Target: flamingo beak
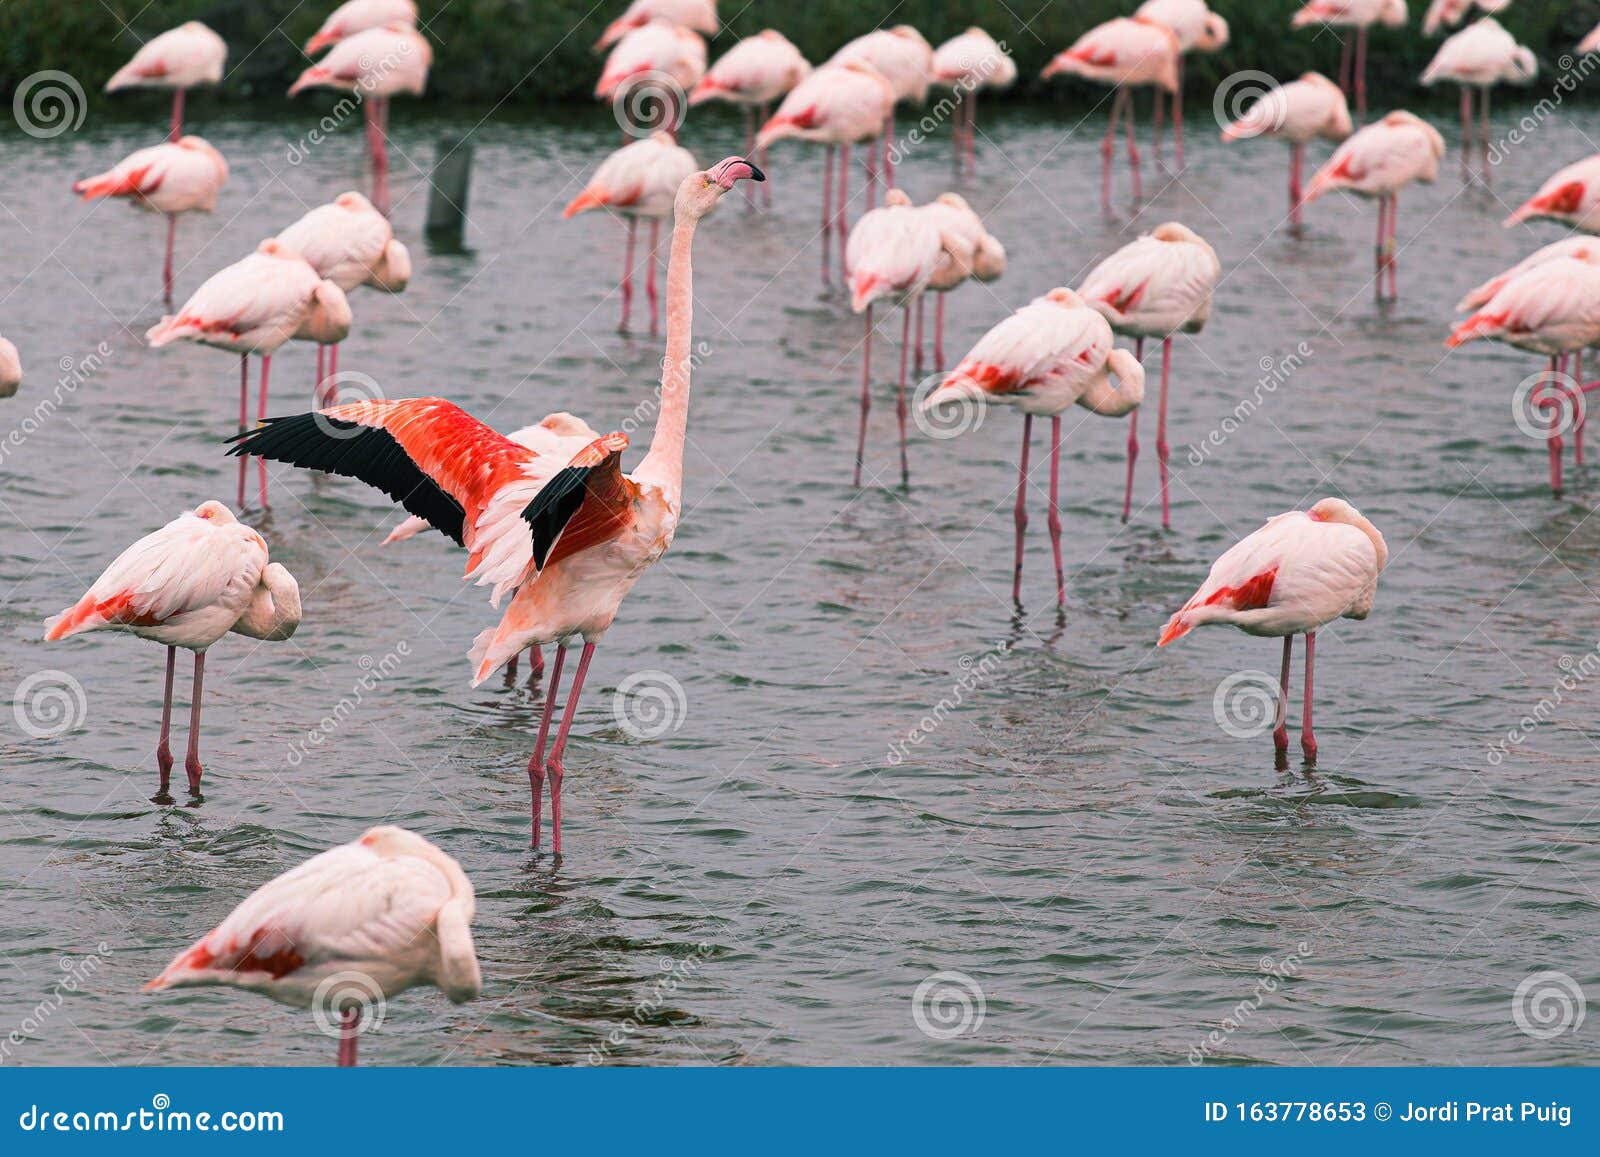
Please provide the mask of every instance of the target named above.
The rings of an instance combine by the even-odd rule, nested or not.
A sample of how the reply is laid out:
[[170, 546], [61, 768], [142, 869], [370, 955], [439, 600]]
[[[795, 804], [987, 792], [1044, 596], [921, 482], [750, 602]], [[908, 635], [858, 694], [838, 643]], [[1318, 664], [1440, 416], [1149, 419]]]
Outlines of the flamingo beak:
[[729, 157], [715, 166], [708, 174], [711, 180], [726, 190], [731, 189], [738, 180], [747, 179], [762, 182], [766, 179], [761, 169], [748, 160], [738, 157]]

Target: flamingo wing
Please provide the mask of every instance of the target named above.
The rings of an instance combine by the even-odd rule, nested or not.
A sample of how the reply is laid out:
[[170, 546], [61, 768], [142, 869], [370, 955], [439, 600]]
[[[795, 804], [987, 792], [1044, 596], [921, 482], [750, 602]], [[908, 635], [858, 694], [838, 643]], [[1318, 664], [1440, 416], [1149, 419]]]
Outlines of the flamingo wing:
[[532, 558], [535, 568], [541, 571], [556, 562], [614, 537], [632, 520], [633, 504], [640, 487], [621, 472], [621, 453], [629, 443], [626, 435], [616, 431], [592, 442], [548, 482], [522, 513], [532, 533]]

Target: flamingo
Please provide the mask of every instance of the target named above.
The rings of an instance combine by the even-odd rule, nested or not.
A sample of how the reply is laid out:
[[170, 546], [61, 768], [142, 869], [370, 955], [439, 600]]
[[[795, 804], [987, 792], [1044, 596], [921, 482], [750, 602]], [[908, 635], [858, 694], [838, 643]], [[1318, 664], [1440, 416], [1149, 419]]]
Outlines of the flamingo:
[[1600, 241], [1590, 235], [1578, 235], [1561, 239], [1538, 250], [1514, 266], [1477, 286], [1462, 298], [1455, 307], [1458, 312], [1473, 311], [1487, 303], [1498, 291], [1511, 281], [1538, 266], [1562, 257], [1568, 257], [1600, 264]]
[[[330, 280], [346, 293], [364, 284], [389, 294], [402, 292], [408, 285], [412, 269], [408, 250], [394, 235], [391, 223], [360, 192], [346, 191], [330, 203], [313, 208], [274, 238], [281, 250], [302, 256], [322, 278]], [[338, 346], [335, 342], [328, 351], [328, 370], [324, 375], [324, 347], [319, 345], [317, 372], [313, 394], [315, 406], [338, 402]]]
[[313, 56], [323, 49], [357, 33], [387, 27], [416, 27], [417, 9], [413, 0], [347, 0], [326, 18], [316, 34], [305, 45], [305, 54]]
[[285, 1005], [339, 1015], [339, 1067], [355, 1066], [362, 1017], [369, 1007], [416, 986], [434, 986], [457, 1005], [481, 994], [481, 972], [470, 928], [475, 912], [475, 892], [459, 863], [422, 836], [392, 825], [371, 828], [357, 840], [322, 853], [255, 890], [214, 929], [176, 957], [143, 991], [206, 986], [229, 986], [257, 992]]
[[[1587, 244], [1552, 255], [1543, 250], [1506, 274], [1490, 296], [1456, 327], [1445, 343], [1450, 349], [1475, 340], [1496, 341], [1549, 358], [1548, 378], [1532, 387], [1530, 409], [1542, 413], [1558, 413], [1547, 438], [1552, 492], [1558, 498], [1562, 490], [1562, 452], [1564, 444], [1559, 427], [1559, 402], [1549, 394], [1565, 394], [1577, 421], [1575, 444], [1578, 465], [1582, 466], [1582, 402], [1581, 364], [1571, 380], [1564, 377], [1566, 358], [1600, 342], [1600, 242], [1585, 237]], [[1486, 287], [1481, 287], [1468, 297], [1477, 298]]]
[[715, 36], [720, 31], [715, 0], [633, 0], [624, 15], [611, 23], [594, 46], [595, 51], [602, 51], [623, 38], [626, 34], [655, 20], [663, 20], [709, 37]]
[[223, 155], [202, 138], [190, 135], [132, 153], [107, 172], [75, 182], [72, 190], [86, 201], [102, 197], [125, 197], [138, 206], [167, 216], [166, 248], [163, 269], [163, 300], [169, 307], [173, 300], [173, 271], [175, 238], [178, 216], [191, 211], [214, 211], [219, 192], [229, 173]]
[[[908, 25], [900, 25], [887, 29], [878, 29], [848, 42], [826, 64], [835, 65], [857, 60], [870, 65], [888, 82], [895, 95], [895, 102], [908, 101], [919, 106], [925, 103], [930, 83], [934, 55], [932, 47], [916, 29]], [[894, 106], [892, 102], [883, 130], [881, 145], [883, 179], [886, 189], [894, 187], [894, 160], [890, 142], [894, 136]], [[870, 151], [867, 158], [868, 182], [868, 208], [872, 208], [877, 165]]]
[[222, 38], [200, 21], [189, 21], [154, 38], [141, 47], [131, 60], [114, 74], [104, 88], [109, 93], [132, 87], [157, 87], [173, 89], [173, 104], [169, 140], [178, 141], [182, 133], [185, 96], [188, 89], [203, 84], [216, 84], [221, 80], [228, 50]]
[[[1178, 40], [1177, 87], [1172, 96], [1172, 116], [1177, 167], [1184, 168], [1182, 103], [1183, 87], [1183, 58], [1190, 52], [1216, 53], [1228, 45], [1230, 37], [1228, 22], [1220, 15], [1210, 11], [1204, 0], [1146, 0], [1135, 12], [1135, 16], [1154, 21], [1171, 29]], [[1153, 113], [1155, 154], [1159, 161], [1161, 144], [1161, 90], [1155, 90]]]
[[[214, 274], [197, 289], [176, 315], [169, 315], [147, 332], [147, 340], [154, 349], [182, 340], [240, 353], [240, 431], [248, 427], [248, 354], [262, 355], [257, 419], [265, 418], [271, 356], [285, 342], [293, 338], [342, 340], [349, 327], [350, 312], [347, 299], [336, 283], [321, 277], [306, 259], [270, 239], [262, 242], [256, 252]], [[265, 461], [258, 462], [259, 500], [264, 509], [267, 504], [267, 481]], [[241, 458], [237, 505], [244, 506], [245, 462]]]
[[1578, 48], [1579, 53], [1589, 53], [1600, 51], [1600, 25], [1596, 25], [1579, 43]]
[[166, 800], [173, 759], [169, 739], [177, 647], [188, 649], [195, 655], [189, 736], [185, 767], [191, 794], [199, 795], [202, 772], [199, 749], [204, 662], [207, 650], [229, 632], [267, 641], [282, 641], [292, 636], [302, 617], [298, 584], [285, 567], [269, 561], [267, 542], [256, 531], [238, 521], [228, 506], [209, 500], [134, 543], [116, 558], [76, 603], [47, 621], [44, 639], [51, 642], [93, 630], [121, 631], [158, 642], [167, 648], [164, 704], [157, 754], [160, 777], [159, 799]]
[[1149, 85], [1177, 96], [1179, 48], [1178, 37], [1165, 25], [1146, 18], [1114, 18], [1090, 30], [1065, 51], [1053, 58], [1042, 72], [1042, 80], [1064, 74], [1077, 75], [1094, 82], [1112, 85], [1115, 89], [1106, 136], [1102, 142], [1102, 205], [1108, 212], [1111, 205], [1111, 169], [1118, 119], [1125, 108], [1127, 116], [1127, 153], [1132, 172], [1133, 201], [1142, 200], [1139, 159], [1135, 136], [1135, 113], [1132, 87]]
[[0, 337], [0, 398], [13, 397], [18, 391], [22, 381], [23, 372], [17, 347], [7, 339]]
[[[528, 767], [533, 799], [532, 844], [538, 846], [544, 781], [551, 783], [553, 851], [560, 854], [561, 786], [566, 741], [593, 653], [634, 583], [670, 546], [681, 510], [682, 477], [691, 370], [692, 242], [698, 223], [740, 179], [763, 180], [761, 170], [743, 158], [731, 157], [682, 181], [675, 206], [667, 289], [667, 337], [656, 429], [649, 452], [630, 475], [620, 469], [628, 437], [619, 431], [597, 439], [568, 462], [546, 458], [506, 438], [441, 398], [366, 401], [269, 421], [235, 440], [233, 454], [255, 454], [307, 468], [356, 477], [383, 490], [470, 550], [467, 577], [494, 586], [493, 602], [516, 590], [501, 622], [478, 636], [471, 651], [474, 687], [526, 647], [550, 642], [557, 645], [536, 746]], [[544, 753], [568, 643], [578, 635], [585, 641], [548, 763]]]
[[1366, 53], [1369, 28], [1378, 23], [1394, 29], [1404, 27], [1407, 20], [1406, 0], [1311, 0], [1291, 17], [1291, 27], [1297, 29], [1317, 24], [1337, 28], [1354, 28], [1354, 51], [1352, 71], [1352, 46], [1341, 32], [1340, 86], [1347, 96], [1354, 92], [1358, 120], [1366, 118]]
[[627, 220], [628, 231], [621, 285], [622, 302], [621, 333], [628, 330], [631, 307], [635, 239], [639, 220], [650, 220], [646, 289], [650, 311], [650, 334], [655, 336], [659, 326], [656, 270], [660, 223], [672, 214], [675, 196], [684, 179], [698, 168], [694, 156], [676, 143], [671, 133], [661, 131], [632, 142], [611, 153], [562, 213], [566, 219], [593, 209], [605, 208]]
[[[655, 19], [625, 34], [608, 55], [594, 97], [611, 102], [626, 136], [640, 136], [657, 128], [675, 133], [685, 113], [685, 94], [696, 87], [708, 71], [706, 43], [695, 31], [664, 19]], [[659, 99], [666, 107], [658, 116], [651, 112], [650, 105]]]
[[414, 27], [398, 24], [363, 30], [339, 40], [319, 62], [304, 70], [287, 91], [291, 97], [308, 88], [325, 87], [356, 93], [362, 105], [372, 169], [373, 202], [386, 217], [390, 206], [388, 179], [389, 165], [386, 150], [389, 101], [394, 94], [422, 95], [433, 56], [430, 44]]
[[[1202, 238], [1179, 222], [1168, 222], [1110, 255], [1091, 271], [1077, 292], [1083, 300], [1106, 317], [1116, 334], [1137, 339], [1135, 357], [1141, 360], [1145, 338], [1162, 339], [1162, 365], [1157, 438], [1163, 529], [1170, 529], [1168, 464], [1169, 448], [1166, 436], [1167, 397], [1173, 336], [1178, 333], [1198, 334], [1209, 319], [1213, 293], [1222, 270], [1214, 249]], [[1130, 413], [1127, 478], [1122, 518], [1125, 523], [1130, 515], [1134, 466], [1138, 455], [1137, 408]]]
[[939, 46], [935, 51], [932, 64], [932, 83], [952, 89], [955, 99], [952, 139], [954, 169], [958, 177], [966, 171], [976, 174], [975, 117], [978, 90], [985, 87], [1003, 90], [1010, 87], [1017, 78], [1017, 67], [1005, 49], [981, 28], [974, 26]]
[[1484, 177], [1489, 175], [1489, 104], [1491, 87], [1499, 82], [1528, 83], [1537, 74], [1537, 61], [1530, 49], [1522, 46], [1492, 17], [1487, 16], [1445, 39], [1422, 75], [1421, 80], [1426, 87], [1443, 80], [1459, 83], [1463, 144], [1463, 169], [1469, 166], [1472, 147], [1472, 88], [1477, 87], [1481, 94], [1481, 141], [1484, 157]]
[[1306, 142], [1316, 138], [1339, 142], [1351, 136], [1353, 125], [1345, 96], [1339, 87], [1321, 74], [1310, 71], [1297, 80], [1263, 93], [1245, 114], [1226, 126], [1221, 136], [1225, 143], [1259, 137], [1278, 137], [1290, 142], [1290, 166], [1289, 193], [1291, 228], [1298, 232], [1302, 223], [1303, 194], [1302, 183]]
[[1415, 180], [1432, 183], [1437, 177], [1439, 159], [1446, 146], [1438, 131], [1408, 111], [1396, 111], [1352, 134], [1314, 176], [1306, 193], [1305, 204], [1310, 204], [1333, 188], [1379, 200], [1376, 255], [1376, 297], [1384, 301], [1383, 276], [1387, 272], [1390, 284], [1390, 301], [1398, 295], [1395, 252], [1398, 191]]
[[972, 246], [956, 235], [942, 230], [934, 218], [913, 208], [910, 199], [902, 190], [888, 190], [883, 207], [866, 212], [851, 230], [846, 251], [853, 312], [865, 315], [860, 423], [853, 484], [860, 488], [870, 398], [873, 304], [885, 300], [902, 311], [902, 335], [897, 410], [900, 435], [902, 486], [909, 483], [906, 431], [907, 407], [905, 397], [912, 303], [917, 302], [941, 264], [948, 244], [959, 254], [962, 267], [971, 268]]
[[980, 339], [946, 379], [922, 400], [923, 411], [936, 415], [948, 406], [959, 410], [991, 403], [1015, 405], [1024, 415], [1017, 496], [1014, 512], [1016, 539], [1013, 598], [1020, 606], [1024, 533], [1028, 520], [1025, 504], [1032, 422], [1035, 415], [1051, 417], [1051, 468], [1048, 525], [1056, 567], [1058, 606], [1065, 606], [1065, 586], [1059, 510], [1059, 469], [1062, 414], [1075, 404], [1105, 417], [1124, 417], [1143, 402], [1145, 377], [1143, 367], [1129, 351], [1113, 347], [1113, 333], [1104, 317], [1070, 289], [1056, 288], [1002, 320]]
[[[868, 142], [882, 134], [895, 101], [894, 90], [878, 71], [860, 60], [817, 69], [787, 94], [777, 110], [756, 135], [756, 148], [763, 151], [774, 142], [789, 138], [821, 143], [826, 145], [822, 197], [822, 280], [825, 287], [830, 284], [830, 252], [831, 232], [837, 230], [842, 278], [849, 279], [849, 268], [845, 247], [847, 231], [848, 174], [851, 144]], [[841, 149], [836, 209], [831, 204], [834, 147]]]
[[[1006, 267], [1006, 250], [999, 240], [987, 231], [978, 215], [960, 194], [948, 192], [920, 207], [920, 211], [932, 219], [941, 233], [955, 239], [954, 246], [944, 245], [940, 262], [926, 288], [937, 295], [933, 347], [935, 369], [941, 373], [944, 368], [943, 336], [946, 295], [968, 280], [989, 283], [1003, 275]], [[916, 303], [915, 373], [920, 376], [923, 369], [923, 308], [925, 297], [919, 294]]]
[[1431, 0], [1424, 17], [1423, 32], [1425, 36], [1435, 36], [1447, 27], [1453, 28], [1460, 24], [1470, 10], [1475, 6], [1487, 15], [1495, 15], [1507, 8], [1512, 0]]
[[[742, 107], [745, 121], [745, 152], [761, 166], [766, 166], [766, 148], [756, 150], [754, 138], [757, 124], [766, 122], [770, 104], [790, 91], [813, 71], [811, 66], [792, 43], [777, 30], [768, 29], [740, 41], [714, 63], [687, 98], [690, 107], [714, 100], [726, 101]], [[761, 183], [763, 200], [770, 206], [772, 181]]]
[[1547, 180], [1533, 196], [1504, 220], [1503, 225], [1508, 228], [1523, 221], [1540, 219], [1557, 221], [1588, 233], [1600, 233], [1600, 152], [1560, 170]]
[[1217, 559], [1199, 590], [1167, 623], [1157, 644], [1164, 647], [1199, 626], [1228, 622], [1252, 636], [1284, 638], [1276, 728], [1273, 733], [1276, 769], [1287, 770], [1287, 704], [1293, 636], [1305, 634], [1305, 680], [1301, 744], [1306, 763], [1315, 765], [1317, 749], [1312, 723], [1314, 652], [1317, 630], [1343, 617], [1362, 621], [1370, 614], [1377, 591], [1377, 581], [1389, 558], [1383, 534], [1348, 501], [1332, 497], [1320, 500], [1307, 511], [1290, 511], [1272, 518]]

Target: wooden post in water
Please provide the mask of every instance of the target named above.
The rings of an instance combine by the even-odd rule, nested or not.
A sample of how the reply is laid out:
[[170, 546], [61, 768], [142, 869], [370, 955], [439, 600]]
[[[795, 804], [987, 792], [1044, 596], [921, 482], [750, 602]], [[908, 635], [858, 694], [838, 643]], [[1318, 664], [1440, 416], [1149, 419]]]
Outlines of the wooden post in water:
[[436, 159], [430, 178], [430, 194], [425, 228], [430, 248], [459, 251], [463, 243], [473, 150], [471, 142], [467, 138], [445, 139], [439, 142]]

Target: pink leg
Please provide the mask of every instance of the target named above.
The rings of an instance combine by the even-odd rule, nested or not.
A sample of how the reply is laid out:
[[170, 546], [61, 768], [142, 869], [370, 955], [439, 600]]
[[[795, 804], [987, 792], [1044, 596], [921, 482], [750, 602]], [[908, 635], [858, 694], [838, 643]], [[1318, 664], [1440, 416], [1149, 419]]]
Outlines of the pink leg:
[[943, 373], [945, 362], [943, 344], [943, 337], [945, 306], [945, 295], [939, 294], [936, 303], [934, 347], [934, 360], [936, 372]]
[[205, 654], [202, 650], [195, 654], [194, 676], [192, 692], [190, 726], [185, 765], [190, 790], [192, 794], [199, 795], [202, 771], [199, 755], [200, 724]]
[[360, 1011], [354, 1007], [343, 1011], [341, 1019], [337, 1067], [357, 1067], [357, 1043], [360, 1031]]
[[1482, 146], [1483, 160], [1481, 171], [1484, 181], [1488, 183], [1492, 169], [1489, 159], [1489, 146], [1490, 86], [1482, 86], [1482, 114], [1480, 140]]
[[866, 208], [869, 212], [875, 207], [878, 178], [877, 160], [880, 150], [881, 141], [868, 142], [864, 159], [864, 181], [866, 189]]
[[622, 301], [622, 317], [618, 332], [626, 333], [629, 328], [633, 291], [632, 276], [634, 261], [634, 253], [638, 219], [632, 216], [628, 218], [623, 276], [621, 285]]
[[1118, 121], [1125, 95], [1125, 90], [1118, 88], [1115, 93], [1109, 115], [1107, 131], [1101, 145], [1102, 163], [1102, 207], [1107, 212], [1111, 211], [1112, 180], [1112, 167]]
[[1316, 762], [1317, 746], [1313, 731], [1313, 681], [1314, 651], [1316, 632], [1312, 631], [1305, 635], [1306, 652], [1301, 746], [1306, 763], [1313, 766]]
[[171, 770], [175, 761], [170, 746], [170, 726], [175, 674], [176, 650], [175, 646], [167, 646], [167, 656], [164, 698], [160, 734], [156, 755], [160, 774], [159, 796], [164, 798], [168, 796]]
[[968, 173], [976, 176], [976, 133], [975, 129], [976, 115], [977, 89], [975, 87], [968, 95], [966, 103], [966, 120], [965, 143]]
[[187, 90], [179, 88], [174, 91], [169, 141], [177, 141], [181, 138], [184, 115], [185, 94]]
[[1183, 130], [1183, 59], [1180, 55], [1177, 64], [1177, 88], [1171, 95], [1173, 128], [1177, 166], [1181, 171], [1185, 166]]
[[1460, 114], [1462, 125], [1461, 167], [1464, 176], [1469, 173], [1473, 143], [1472, 99], [1470, 86], [1463, 84], [1460, 90]]
[[1378, 198], [1378, 217], [1375, 247], [1375, 273], [1376, 277], [1375, 300], [1380, 302], [1384, 299], [1385, 249], [1387, 230], [1388, 197], [1383, 195]]
[[175, 232], [176, 232], [177, 218], [176, 214], [167, 214], [167, 231], [165, 255], [163, 270], [163, 300], [166, 305], [172, 306], [173, 300]]
[[1158, 413], [1157, 448], [1161, 496], [1163, 530], [1170, 529], [1169, 487], [1169, 446], [1166, 435], [1168, 389], [1172, 340], [1170, 336], [1163, 341], [1162, 372]]
[[650, 311], [650, 333], [653, 338], [659, 334], [659, 312], [657, 282], [657, 256], [659, 239], [660, 219], [652, 219], [650, 230], [649, 250], [647, 256], [647, 281], [646, 288]]
[[536, 747], [527, 767], [532, 797], [532, 823], [531, 846], [536, 851], [540, 844], [545, 771], [545, 747], [556, 701], [562, 668], [567, 649], [564, 644], [558, 644], [551, 669], [550, 680], [536, 741]]
[[1287, 770], [1288, 732], [1287, 725], [1287, 706], [1292, 653], [1292, 635], [1285, 635], [1280, 680], [1280, 694], [1277, 706], [1276, 725], [1273, 734], [1275, 757], [1275, 769], [1281, 772]]
[[[1130, 412], [1130, 423], [1127, 447], [1127, 465], [1124, 507], [1122, 517], [1124, 523], [1128, 522], [1131, 512], [1131, 499], [1136, 461], [1139, 453], [1139, 445], [1137, 437], [1138, 408]], [[1142, 364], [1144, 339], [1136, 339], [1135, 356]]]
[[891, 106], [883, 139], [883, 145], [882, 164], [886, 189], [891, 189], [895, 187], [894, 165], [893, 158], [893, 144], [895, 137], [895, 122], [893, 106]]
[[830, 262], [832, 239], [832, 219], [831, 206], [833, 181], [832, 170], [834, 155], [834, 145], [825, 145], [825, 157], [822, 196], [822, 278], [825, 289], [831, 282]]
[[1154, 97], [1152, 113], [1153, 158], [1159, 164], [1161, 160], [1162, 137], [1164, 124], [1162, 90], [1157, 86], [1154, 91]]
[[586, 642], [583, 648], [557, 736], [553, 745], [547, 767], [550, 779], [552, 822], [552, 854], [561, 855], [561, 820], [562, 814], [560, 792], [564, 773], [563, 756], [569, 732], [574, 719], [586, 674], [595, 649], [595, 644]]
[[[1552, 419], [1551, 434], [1547, 441], [1550, 466], [1550, 479], [1553, 496], [1560, 497], [1563, 488], [1562, 461], [1564, 442], [1558, 431], [1559, 408]], [[1549, 374], [1552, 382], [1556, 381], [1559, 373], [1559, 360], [1552, 357], [1549, 364]], [[1554, 386], [1537, 391], [1541, 402], [1554, 390]]]
[[1130, 89], [1126, 109], [1127, 115], [1126, 128], [1127, 152], [1132, 174], [1133, 198], [1135, 205], [1142, 201], [1142, 188], [1139, 161], [1139, 154], [1136, 142], [1136, 107], [1135, 98]]
[[836, 230], [842, 278], [849, 279], [849, 268], [846, 247], [848, 224], [848, 180], [851, 149], [849, 143], [841, 144], [841, 155], [836, 213]]
[[505, 673], [505, 682], [507, 686], [511, 685], [515, 678], [519, 662], [519, 655], [513, 655], [506, 664], [504, 669]]
[[1356, 94], [1357, 114], [1357, 123], [1364, 122], [1367, 112], [1366, 89], [1366, 64], [1367, 30], [1363, 27], [1356, 30], [1356, 41], [1354, 71], [1354, 82]]
[[867, 422], [871, 402], [870, 394], [871, 352], [873, 332], [872, 308], [870, 304], [865, 311], [865, 323], [862, 386], [860, 404], [860, 421], [855, 465], [854, 484], [858, 489], [861, 485]]
[[1586, 417], [1586, 400], [1583, 393], [1582, 359], [1583, 353], [1581, 349], [1574, 353], [1573, 381], [1577, 387], [1573, 395], [1574, 404], [1578, 407], [1577, 412], [1578, 417], [1574, 427], [1575, 457], [1576, 465], [1581, 468], [1584, 464], [1583, 445], [1583, 436]]
[[897, 406], [897, 414], [900, 438], [900, 451], [902, 471], [902, 487], [909, 487], [909, 472], [907, 442], [907, 416], [908, 412], [906, 399], [907, 369], [910, 338], [911, 313], [909, 308], [902, 307], [902, 340], [900, 352], [900, 367]]
[[528, 651], [530, 666], [529, 678], [531, 682], [538, 682], [545, 670], [545, 663], [540, 644], [532, 644]]
[[916, 324], [914, 374], [919, 380], [923, 374], [924, 364], [923, 350], [924, 342], [924, 296], [919, 294], [916, 304]]
[[387, 143], [389, 112], [389, 97], [382, 97], [378, 103], [379, 132], [378, 141], [377, 171], [381, 201], [377, 207], [386, 218], [390, 211], [389, 166], [387, 155]]
[[1065, 606], [1064, 570], [1061, 545], [1062, 526], [1059, 511], [1059, 472], [1061, 419], [1059, 415], [1051, 419], [1051, 469], [1049, 495], [1050, 506], [1047, 522], [1052, 543], [1058, 585], [1058, 606]]
[[1019, 481], [1014, 513], [1016, 536], [1013, 593], [1014, 601], [1020, 605], [1020, 595], [1023, 563], [1024, 535], [1028, 520], [1026, 509], [1026, 499], [1032, 414], [1025, 414], [1019, 463]]
[[[271, 355], [263, 355], [258, 405], [258, 424], [265, 420], [268, 404], [268, 386]], [[267, 489], [267, 477], [266, 458], [257, 456], [258, 472], [258, 487], [260, 507], [264, 510], [268, 508]]]
[[326, 360], [326, 347], [319, 343], [317, 349], [317, 363], [313, 394], [313, 409], [323, 409], [323, 391], [326, 378], [325, 364]]
[[1388, 234], [1386, 249], [1386, 263], [1390, 284], [1389, 297], [1392, 302], [1398, 299], [1397, 276], [1397, 226], [1398, 194], [1392, 194], [1389, 199]]
[[1299, 230], [1302, 225], [1303, 194], [1302, 177], [1303, 173], [1304, 143], [1291, 144], [1290, 176], [1289, 193], [1291, 209], [1291, 225], [1294, 230]]
[[958, 178], [962, 175], [964, 168], [964, 141], [965, 99], [970, 94], [962, 93], [955, 98], [957, 102], [952, 120], [952, 173]]
[[328, 380], [325, 390], [325, 405], [330, 406], [339, 404], [338, 367], [339, 343], [333, 343], [329, 349]]
[[[248, 354], [240, 354], [240, 402], [238, 427], [241, 434], [248, 428]], [[242, 510], [244, 506], [247, 459], [244, 455], [239, 460], [238, 483], [236, 507]]]

